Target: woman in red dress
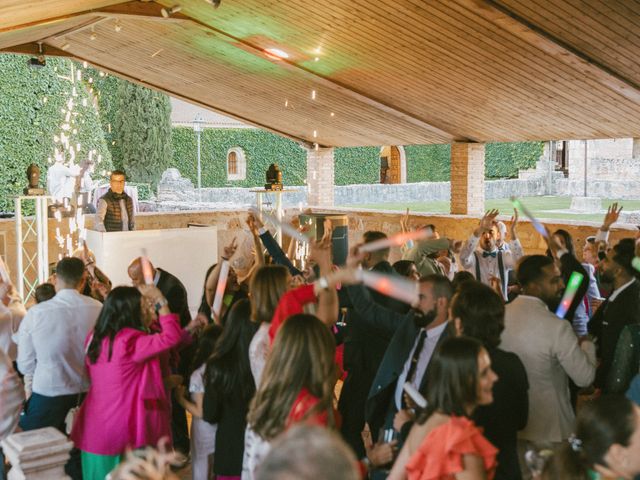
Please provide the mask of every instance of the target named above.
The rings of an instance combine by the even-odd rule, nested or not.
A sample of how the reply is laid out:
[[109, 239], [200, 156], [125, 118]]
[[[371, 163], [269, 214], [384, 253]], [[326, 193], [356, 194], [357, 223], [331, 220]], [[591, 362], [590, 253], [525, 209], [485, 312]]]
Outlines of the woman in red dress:
[[490, 404], [493, 400], [492, 386], [498, 378], [491, 368], [491, 362], [488, 353], [477, 340], [466, 337], [446, 339], [432, 359], [427, 396], [428, 406], [412, 429], [389, 475], [389, 480], [492, 480], [495, 474], [497, 449], [487, 440], [469, 418], [476, 406]]

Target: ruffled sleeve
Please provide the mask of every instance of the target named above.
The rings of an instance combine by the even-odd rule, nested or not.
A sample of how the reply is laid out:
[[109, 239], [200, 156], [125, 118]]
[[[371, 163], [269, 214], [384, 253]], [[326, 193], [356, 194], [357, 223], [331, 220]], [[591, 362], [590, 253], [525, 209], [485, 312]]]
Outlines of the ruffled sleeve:
[[452, 417], [448, 422], [432, 430], [425, 438], [417, 450], [412, 456], [406, 466], [407, 473], [409, 480], [443, 480], [454, 479], [454, 475], [464, 470], [463, 455], [476, 455], [482, 458], [488, 479], [492, 480], [495, 474], [497, 449], [483, 436], [481, 430], [468, 419], [463, 417]]

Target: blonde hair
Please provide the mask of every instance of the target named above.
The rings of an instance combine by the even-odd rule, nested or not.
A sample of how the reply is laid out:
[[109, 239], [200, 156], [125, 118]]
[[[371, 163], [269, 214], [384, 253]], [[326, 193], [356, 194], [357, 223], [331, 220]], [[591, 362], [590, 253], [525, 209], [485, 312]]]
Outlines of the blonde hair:
[[251, 403], [247, 420], [252, 429], [263, 438], [267, 440], [273, 439], [284, 430], [293, 405], [303, 388], [319, 400], [305, 415], [303, 419], [327, 412], [330, 427], [334, 427], [333, 408], [333, 389], [337, 376], [337, 370], [334, 358], [335, 354], [335, 341], [328, 327], [315, 316], [306, 314], [297, 314], [286, 320], [278, 332], [264, 370], [261, 382], [254, 398]]
[[272, 319], [280, 299], [287, 289], [289, 272], [286, 267], [279, 265], [268, 265], [260, 268], [254, 273], [250, 283], [251, 320], [259, 324], [265, 322], [269, 323]]

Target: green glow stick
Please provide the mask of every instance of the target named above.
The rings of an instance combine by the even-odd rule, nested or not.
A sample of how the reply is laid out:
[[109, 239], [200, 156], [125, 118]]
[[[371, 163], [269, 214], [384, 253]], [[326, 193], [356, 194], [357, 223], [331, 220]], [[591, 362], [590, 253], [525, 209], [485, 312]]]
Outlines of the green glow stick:
[[561, 318], [564, 318], [573, 301], [578, 290], [585, 276], [581, 273], [573, 271], [571, 275], [559, 306], [557, 307], [556, 315]]

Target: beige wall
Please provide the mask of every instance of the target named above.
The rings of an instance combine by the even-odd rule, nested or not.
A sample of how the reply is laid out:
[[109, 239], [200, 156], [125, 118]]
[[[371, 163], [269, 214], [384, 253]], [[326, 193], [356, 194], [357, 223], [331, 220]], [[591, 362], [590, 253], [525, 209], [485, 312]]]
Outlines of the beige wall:
[[[230, 211], [213, 211], [162, 213], [142, 213], [137, 215], [136, 222], [139, 229], [185, 228], [192, 223], [218, 226], [218, 242], [219, 254], [223, 247], [236, 236], [241, 244], [246, 241], [249, 235], [244, 221], [245, 211]], [[347, 214], [349, 219], [349, 238], [352, 245], [360, 240], [363, 232], [370, 230], [379, 230], [389, 234], [399, 233], [399, 222], [400, 214], [396, 212], [366, 211], [354, 209], [323, 209], [324, 212], [341, 213]], [[477, 224], [479, 218], [467, 216], [411, 214], [411, 220], [414, 224], [423, 223], [434, 223], [441, 235], [465, 240]], [[582, 245], [586, 236], [595, 234], [598, 224], [590, 223], [567, 222], [562, 224], [556, 223], [547, 223], [551, 230], [562, 227], [570, 232], [578, 246]], [[15, 237], [15, 224], [13, 219], [1, 219], [0, 224], [0, 234], [4, 233], [6, 240], [6, 257], [9, 268], [15, 273], [16, 252]], [[529, 223], [523, 221], [519, 228], [519, 234], [526, 253], [542, 253], [545, 248], [544, 241], [533, 229]], [[51, 262], [56, 262], [59, 252], [54, 238], [57, 221], [49, 219], [49, 256]], [[614, 228], [610, 237], [614, 243], [621, 237], [635, 235], [635, 230]], [[396, 248], [391, 255], [391, 261], [399, 260], [399, 253]], [[286, 216], [291, 217], [299, 210], [289, 210]], [[92, 216], [87, 216], [87, 226], [92, 225]]]

